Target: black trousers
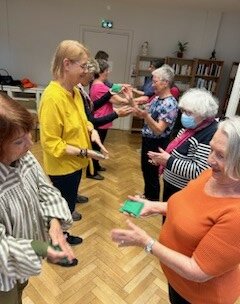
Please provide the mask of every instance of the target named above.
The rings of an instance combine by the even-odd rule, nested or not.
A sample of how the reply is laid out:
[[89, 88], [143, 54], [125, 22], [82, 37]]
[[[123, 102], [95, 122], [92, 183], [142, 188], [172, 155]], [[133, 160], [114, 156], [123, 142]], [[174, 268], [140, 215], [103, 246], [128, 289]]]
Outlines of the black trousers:
[[171, 304], [191, 304], [191, 303], [187, 301], [183, 298], [172, 288], [170, 284], [168, 284], [169, 293], [169, 297]]
[[159, 166], [156, 166], [149, 163], [149, 158], [147, 154], [150, 151], [159, 152], [158, 148], [160, 147], [164, 150], [168, 144], [169, 140], [169, 136], [168, 138], [163, 138], [159, 139], [143, 137], [142, 138], [141, 162], [141, 167], [143, 175], [144, 181], [144, 194], [146, 198], [153, 201], [155, 200], [159, 200], [160, 193], [159, 172]]
[[61, 193], [67, 202], [71, 213], [75, 210], [75, 207], [77, 199], [78, 189], [81, 179], [82, 174], [82, 170], [78, 170], [70, 174], [65, 175], [57, 176], [50, 175], [49, 177], [51, 180], [53, 184]]
[[[181, 190], [181, 189], [174, 186], [167, 182], [168, 181], [163, 180], [164, 187], [163, 190], [163, 201], [166, 202], [167, 202], [170, 196], [177, 192]], [[164, 215], [162, 218], [162, 225], [165, 221], [166, 217]]]
[[[100, 138], [102, 143], [104, 143], [104, 142], [106, 138], [108, 129], [97, 129]], [[92, 175], [96, 175], [97, 174], [100, 167], [99, 161], [93, 159], [94, 174]], [[94, 142], [92, 142], [92, 146], [93, 150], [100, 151], [100, 149], [98, 145]], [[86, 173], [88, 175], [90, 175], [90, 170], [88, 165]]]

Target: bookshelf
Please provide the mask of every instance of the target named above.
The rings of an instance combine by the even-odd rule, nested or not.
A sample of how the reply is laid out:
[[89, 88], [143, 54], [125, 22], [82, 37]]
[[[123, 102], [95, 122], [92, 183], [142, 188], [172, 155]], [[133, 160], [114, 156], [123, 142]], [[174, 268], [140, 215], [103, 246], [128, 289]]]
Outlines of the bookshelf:
[[135, 79], [134, 86], [139, 89], [143, 86], [145, 77], [150, 76], [151, 76], [151, 73], [149, 69], [151, 62], [155, 60], [162, 60], [163, 65], [165, 62], [165, 58], [160, 57], [142, 56], [138, 56], [137, 58], [135, 72]]
[[[233, 62], [231, 66], [231, 70], [230, 71], [229, 76], [225, 93], [223, 105], [222, 104], [221, 116], [224, 116], [226, 112], [228, 105], [229, 101], [233, 86], [237, 71], [238, 67], [240, 62]], [[239, 115], [240, 115], [240, 102], [236, 114]]]
[[178, 58], [172, 57], [167, 57], [166, 59], [166, 63], [172, 67], [174, 69], [175, 73], [175, 78], [174, 82], [181, 92], [183, 92], [187, 90], [191, 87], [192, 87], [194, 75], [195, 67], [195, 60], [193, 59]]
[[214, 60], [200, 59], [196, 58], [195, 60], [195, 64], [194, 79], [192, 87], [203, 88], [204, 88], [212, 92], [213, 95], [217, 95], [219, 87], [221, 74], [222, 73], [223, 61]]

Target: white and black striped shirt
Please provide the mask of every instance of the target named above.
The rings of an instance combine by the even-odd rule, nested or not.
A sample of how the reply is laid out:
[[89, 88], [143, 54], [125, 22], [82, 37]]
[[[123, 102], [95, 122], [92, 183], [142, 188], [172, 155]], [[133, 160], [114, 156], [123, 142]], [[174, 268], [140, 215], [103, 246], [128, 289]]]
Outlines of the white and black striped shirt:
[[48, 237], [49, 221], [53, 218], [58, 218], [61, 222], [64, 229], [69, 228], [72, 222], [72, 218], [67, 203], [61, 196], [60, 192], [50, 184], [49, 180], [43, 172], [42, 169], [32, 154], [29, 151], [26, 155], [16, 162], [14, 166], [6, 166], [0, 162], [0, 291], [8, 291], [13, 288], [17, 280], [21, 283], [27, 280], [30, 276], [39, 274], [41, 270], [41, 258], [37, 256], [31, 245], [32, 240], [48, 241]]
[[[172, 151], [163, 175], [165, 181], [176, 187], [180, 189], [184, 188], [190, 180], [194, 179], [204, 170], [209, 167], [207, 160], [211, 149], [209, 144], [217, 128], [217, 122], [215, 121], [210, 125], [196, 133], [191, 137], [187, 139], [184, 143]], [[178, 134], [179, 137], [185, 129], [181, 129]]]

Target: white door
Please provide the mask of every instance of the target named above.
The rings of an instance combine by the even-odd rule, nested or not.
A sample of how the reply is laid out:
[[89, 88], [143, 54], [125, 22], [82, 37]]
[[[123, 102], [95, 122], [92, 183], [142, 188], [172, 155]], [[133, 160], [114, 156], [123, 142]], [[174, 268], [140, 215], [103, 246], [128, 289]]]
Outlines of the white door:
[[[84, 44], [90, 51], [93, 58], [97, 52], [97, 51], [102, 50], [109, 54], [109, 59], [110, 69], [109, 80], [115, 83], [128, 83], [130, 78], [130, 56], [131, 52], [132, 32], [123, 31], [117, 31], [107, 30], [89, 27], [81, 27], [81, 39]], [[122, 129], [126, 130], [130, 129], [131, 117], [117, 118], [113, 123], [113, 128], [118, 129]]]

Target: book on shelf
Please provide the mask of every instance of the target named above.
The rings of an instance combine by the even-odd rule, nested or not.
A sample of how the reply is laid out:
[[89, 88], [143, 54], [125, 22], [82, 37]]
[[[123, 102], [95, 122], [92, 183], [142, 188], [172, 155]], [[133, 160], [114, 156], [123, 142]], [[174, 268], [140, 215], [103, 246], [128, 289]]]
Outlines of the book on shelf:
[[197, 71], [197, 75], [204, 76], [208, 76], [219, 77], [221, 72], [222, 66], [222, 65], [215, 63], [208, 64], [202, 63], [200, 64], [198, 64]]
[[191, 74], [192, 69], [190, 65], [185, 64], [183, 65], [177, 63], [173, 63], [175, 64], [172, 64], [172, 68], [173, 68], [176, 75], [190, 76]]
[[180, 81], [176, 81], [174, 82], [177, 87], [178, 87], [181, 92], [185, 91], [189, 89], [190, 89], [190, 84], [188, 83], [184, 83]]
[[196, 83], [196, 87], [199, 88], [204, 88], [213, 93], [215, 92], [217, 86], [217, 82], [213, 80], [209, 80], [201, 78], [197, 78]]

